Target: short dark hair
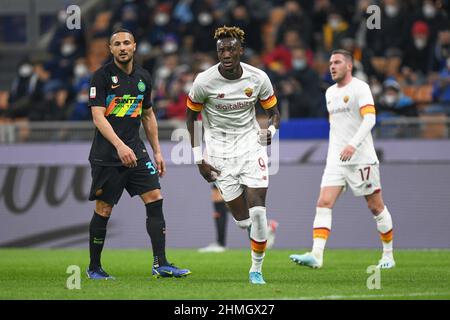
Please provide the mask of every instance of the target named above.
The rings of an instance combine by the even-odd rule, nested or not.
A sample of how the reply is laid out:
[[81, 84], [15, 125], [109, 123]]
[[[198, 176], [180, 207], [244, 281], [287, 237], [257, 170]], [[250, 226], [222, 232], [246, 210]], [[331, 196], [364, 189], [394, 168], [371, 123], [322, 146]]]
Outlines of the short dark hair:
[[337, 49], [332, 51], [331, 55], [337, 54], [341, 54], [348, 60], [352, 63], [353, 63], [353, 57], [351, 52], [347, 50], [341, 49]]
[[127, 33], [133, 36], [133, 39], [135, 39], [134, 35], [130, 30], [123, 28], [119, 28], [115, 29], [112, 33], [111, 32], [110, 39], [110, 43], [112, 38], [115, 34], [120, 33]]

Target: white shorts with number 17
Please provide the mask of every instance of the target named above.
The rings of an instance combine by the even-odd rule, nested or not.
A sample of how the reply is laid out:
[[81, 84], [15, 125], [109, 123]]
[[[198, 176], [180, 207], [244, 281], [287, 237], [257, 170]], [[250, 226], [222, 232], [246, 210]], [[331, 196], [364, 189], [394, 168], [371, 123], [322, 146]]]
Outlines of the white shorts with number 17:
[[381, 190], [380, 176], [378, 164], [366, 164], [362, 165], [327, 165], [322, 176], [321, 187], [332, 186], [344, 186], [344, 192], [349, 185], [353, 193], [356, 196], [362, 196], [369, 195]]
[[252, 188], [267, 188], [269, 180], [268, 167], [268, 158], [266, 148], [262, 147], [259, 147], [256, 152], [250, 152], [243, 156], [232, 158], [225, 158], [209, 157], [208, 162], [214, 167], [221, 171], [215, 183], [223, 197], [224, 201], [228, 202], [237, 198], [243, 191], [243, 185]]

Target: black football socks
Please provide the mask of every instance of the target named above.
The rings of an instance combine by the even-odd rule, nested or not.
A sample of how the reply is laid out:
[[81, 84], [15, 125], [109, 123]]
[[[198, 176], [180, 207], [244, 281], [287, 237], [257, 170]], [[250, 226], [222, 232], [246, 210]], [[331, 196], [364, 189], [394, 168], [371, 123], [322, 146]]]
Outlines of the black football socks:
[[101, 262], [100, 261], [101, 257], [101, 253], [103, 249], [106, 233], [106, 228], [109, 218], [110, 217], [104, 217], [98, 214], [94, 210], [94, 214], [91, 220], [89, 227], [89, 242], [90, 258], [90, 262], [89, 269], [93, 270], [101, 266]]
[[217, 241], [219, 245], [224, 246], [226, 245], [226, 233], [227, 221], [228, 211], [225, 202], [214, 202], [214, 205], [215, 215], [214, 215], [217, 234]]
[[147, 231], [150, 237], [152, 245], [154, 260], [153, 266], [158, 267], [164, 265], [169, 265], [165, 255], [165, 222], [162, 207], [163, 203], [163, 199], [157, 201], [146, 204], [146, 210], [147, 216], [146, 225]]

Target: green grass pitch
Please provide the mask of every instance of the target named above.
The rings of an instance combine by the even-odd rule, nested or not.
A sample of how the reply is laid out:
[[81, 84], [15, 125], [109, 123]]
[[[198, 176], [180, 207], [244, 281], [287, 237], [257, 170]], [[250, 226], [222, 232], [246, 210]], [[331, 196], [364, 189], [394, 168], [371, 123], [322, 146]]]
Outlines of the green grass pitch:
[[[116, 277], [116, 281], [97, 281], [86, 279], [85, 270], [88, 260], [88, 250], [0, 249], [0, 299], [167, 299], [171, 300], [182, 299], [255, 299], [259, 300], [266, 299], [450, 299], [450, 250], [397, 250], [395, 254], [397, 265], [393, 270], [381, 270], [381, 288], [369, 290], [366, 285], [367, 279], [371, 274], [366, 273], [367, 267], [376, 263], [380, 254], [380, 250], [338, 250], [328, 249], [325, 254], [325, 261], [323, 269], [315, 270], [296, 265], [289, 260], [289, 254], [303, 252], [303, 250], [272, 250], [267, 253], [263, 270], [267, 285], [257, 286], [248, 284], [248, 271], [250, 264], [249, 250], [229, 250], [224, 253], [199, 254], [196, 250], [178, 249], [168, 249], [168, 259], [181, 267], [190, 268], [193, 273], [187, 278], [154, 279], [151, 275], [151, 250], [123, 250], [105, 249], [102, 259], [103, 265], [108, 272]], [[78, 265], [81, 269], [81, 289], [70, 290], [66, 288], [66, 281], [69, 276], [66, 272], [68, 265]]]

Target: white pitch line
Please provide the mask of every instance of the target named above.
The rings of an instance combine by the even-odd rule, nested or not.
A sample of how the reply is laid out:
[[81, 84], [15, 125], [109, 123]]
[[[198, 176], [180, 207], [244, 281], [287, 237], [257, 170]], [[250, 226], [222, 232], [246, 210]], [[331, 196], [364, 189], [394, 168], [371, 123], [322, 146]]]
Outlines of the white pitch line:
[[277, 300], [281, 299], [282, 300], [329, 300], [352, 299], [376, 298], [383, 298], [390, 297], [394, 298], [399, 297], [409, 297], [432, 296], [449, 296], [450, 298], [450, 293], [442, 293], [425, 292], [421, 293], [397, 294], [382, 294], [352, 295], [334, 295], [314, 297], [313, 296], [309, 297], [281, 298], [275, 298]]

